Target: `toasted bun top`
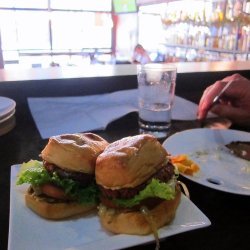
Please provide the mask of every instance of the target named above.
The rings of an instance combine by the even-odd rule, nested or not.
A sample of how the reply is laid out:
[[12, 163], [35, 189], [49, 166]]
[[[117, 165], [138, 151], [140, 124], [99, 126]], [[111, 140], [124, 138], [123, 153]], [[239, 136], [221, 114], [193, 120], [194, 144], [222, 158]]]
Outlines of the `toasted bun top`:
[[96, 182], [106, 188], [114, 189], [136, 187], [144, 182], [158, 170], [165, 161], [167, 156], [167, 152], [158, 141], [155, 137], [145, 134], [129, 137], [127, 137], [112, 143], [105, 149], [103, 153], [98, 156], [96, 164]]
[[99, 136], [95, 134], [91, 133], [79, 133], [75, 134], [65, 134], [51, 137], [45, 147], [41, 153], [42, 159], [57, 166], [67, 170], [76, 171], [86, 173], [93, 174], [95, 169], [95, 164], [97, 156], [102, 152], [108, 144], [108, 142]]

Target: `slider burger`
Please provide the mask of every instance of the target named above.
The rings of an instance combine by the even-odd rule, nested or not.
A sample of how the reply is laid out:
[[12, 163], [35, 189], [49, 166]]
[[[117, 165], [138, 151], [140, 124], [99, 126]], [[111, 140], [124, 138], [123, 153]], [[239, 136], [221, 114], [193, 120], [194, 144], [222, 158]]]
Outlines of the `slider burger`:
[[181, 193], [177, 181], [177, 173], [174, 166], [170, 162], [166, 151], [156, 138], [150, 135], [144, 134], [121, 139], [112, 143], [98, 156], [96, 164], [96, 182], [99, 186], [101, 203], [98, 212], [102, 226], [109, 231], [116, 233], [139, 235], [144, 235], [152, 233], [157, 237], [157, 229], [171, 222], [175, 215], [176, 210], [180, 201]]
[[27, 183], [31, 185], [25, 195], [26, 205], [32, 210], [42, 217], [49, 219], [61, 219], [75, 215], [84, 213], [91, 210], [96, 207], [98, 200], [98, 190], [95, 181], [95, 166], [97, 157], [105, 148], [109, 143], [97, 135], [90, 133], [79, 133], [75, 134], [67, 134], [51, 137], [41, 153], [42, 162], [31, 160], [30, 162], [22, 164], [16, 185]]

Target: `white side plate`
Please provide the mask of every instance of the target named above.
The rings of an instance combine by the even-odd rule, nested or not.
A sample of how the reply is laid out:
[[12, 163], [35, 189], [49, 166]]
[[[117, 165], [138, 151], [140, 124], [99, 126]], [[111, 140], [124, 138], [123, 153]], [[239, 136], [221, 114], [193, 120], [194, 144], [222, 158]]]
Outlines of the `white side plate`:
[[193, 181], [211, 188], [231, 193], [245, 195], [250, 195], [250, 162], [246, 160], [237, 157], [230, 152], [225, 146], [227, 144], [233, 141], [250, 141], [250, 133], [236, 130], [210, 129], [192, 129], [177, 133], [171, 136], [164, 141], [163, 145], [169, 153], [173, 155], [184, 154], [188, 154], [192, 160], [194, 160], [200, 167], [200, 171], [193, 176], [182, 174], [185, 177]]

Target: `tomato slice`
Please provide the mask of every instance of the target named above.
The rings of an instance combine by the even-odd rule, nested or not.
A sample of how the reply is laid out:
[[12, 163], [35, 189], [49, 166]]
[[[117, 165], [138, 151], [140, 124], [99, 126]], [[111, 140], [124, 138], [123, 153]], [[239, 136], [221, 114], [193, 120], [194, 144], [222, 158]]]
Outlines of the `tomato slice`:
[[69, 197], [65, 194], [64, 190], [51, 184], [45, 184], [40, 187], [42, 193], [45, 194], [50, 197], [63, 200], [69, 200]]

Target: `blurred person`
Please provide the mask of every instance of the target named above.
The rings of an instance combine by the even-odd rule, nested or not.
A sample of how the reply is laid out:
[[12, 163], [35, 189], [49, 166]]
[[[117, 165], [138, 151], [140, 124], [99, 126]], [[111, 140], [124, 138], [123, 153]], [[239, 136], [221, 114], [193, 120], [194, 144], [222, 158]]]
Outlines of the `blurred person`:
[[134, 49], [132, 60], [133, 63], [137, 63], [144, 64], [151, 62], [151, 60], [148, 54], [148, 53], [141, 44], [137, 44]]
[[[227, 118], [231, 120], [234, 124], [242, 126], [250, 126], [250, 80], [244, 77], [239, 74], [234, 74], [218, 81], [208, 87], [204, 92], [200, 100], [197, 116], [201, 120], [206, 118], [208, 111], [211, 111], [221, 117]], [[218, 104], [215, 105], [209, 110], [211, 106], [213, 100], [230, 80], [234, 81], [224, 93]]]

